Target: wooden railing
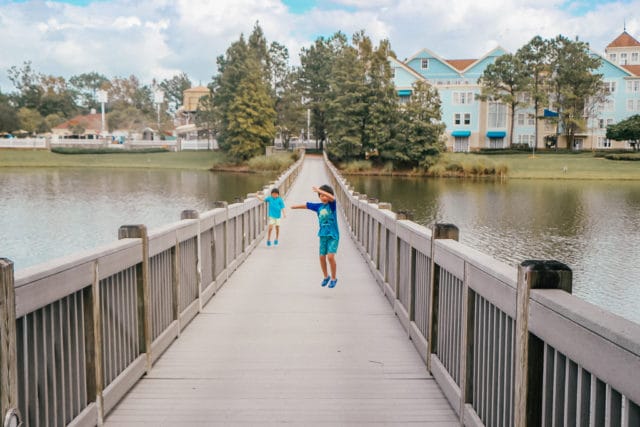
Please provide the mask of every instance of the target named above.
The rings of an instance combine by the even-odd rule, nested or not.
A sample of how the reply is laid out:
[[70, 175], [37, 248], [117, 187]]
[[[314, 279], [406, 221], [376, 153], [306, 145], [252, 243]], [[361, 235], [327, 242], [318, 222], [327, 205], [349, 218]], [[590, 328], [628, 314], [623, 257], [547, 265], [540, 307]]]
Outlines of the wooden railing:
[[[231, 204], [222, 201], [212, 210], [199, 214], [194, 211], [184, 211], [179, 222], [149, 231], [142, 225], [125, 225], [118, 230], [119, 240], [79, 255], [74, 255], [14, 273], [12, 261], [0, 258], [0, 395], [1, 415], [30, 426], [97, 425], [146, 372], [256, 246], [266, 230], [266, 205], [250, 194], [244, 202]], [[276, 185], [283, 195], [288, 192], [302, 165], [304, 154], [301, 159], [267, 188]]]
[[432, 230], [414, 223], [391, 211], [391, 206], [353, 191], [328, 160], [327, 168], [352, 235], [409, 336], [464, 425], [471, 426], [640, 426], [640, 325], [616, 316], [571, 295], [571, 269], [556, 261], [525, 261], [516, 269], [458, 242], [458, 228], [449, 224], [436, 224]]

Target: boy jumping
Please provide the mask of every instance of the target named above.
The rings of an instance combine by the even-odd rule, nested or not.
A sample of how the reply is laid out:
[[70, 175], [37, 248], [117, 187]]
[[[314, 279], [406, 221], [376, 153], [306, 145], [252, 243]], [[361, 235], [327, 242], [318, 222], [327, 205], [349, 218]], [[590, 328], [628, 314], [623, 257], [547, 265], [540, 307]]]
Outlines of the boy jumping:
[[[328, 285], [329, 288], [334, 288], [337, 283], [337, 269], [335, 257], [338, 248], [339, 240], [339, 232], [337, 220], [336, 202], [333, 188], [327, 185], [322, 185], [320, 188], [312, 187], [312, 191], [316, 192], [320, 199], [320, 203], [307, 202], [306, 204], [292, 206], [291, 209], [308, 209], [316, 212], [319, 220], [319, 229], [318, 233], [320, 244], [320, 264], [324, 278], [321, 283], [323, 287]], [[329, 264], [331, 275], [328, 275], [327, 260]]]

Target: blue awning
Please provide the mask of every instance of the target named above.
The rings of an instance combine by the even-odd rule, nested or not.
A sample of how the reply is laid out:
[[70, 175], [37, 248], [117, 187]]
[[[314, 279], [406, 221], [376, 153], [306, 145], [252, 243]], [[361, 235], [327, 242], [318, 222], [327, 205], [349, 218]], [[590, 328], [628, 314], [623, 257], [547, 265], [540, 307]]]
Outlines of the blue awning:
[[398, 90], [398, 96], [410, 96], [412, 94], [412, 90]]
[[506, 132], [504, 131], [488, 131], [487, 133], [487, 137], [490, 138], [503, 138], [506, 136]]
[[559, 115], [559, 113], [548, 109], [544, 109], [543, 116], [544, 117], [558, 117]]
[[454, 137], [468, 137], [471, 135], [471, 131], [467, 130], [455, 130], [450, 134]]

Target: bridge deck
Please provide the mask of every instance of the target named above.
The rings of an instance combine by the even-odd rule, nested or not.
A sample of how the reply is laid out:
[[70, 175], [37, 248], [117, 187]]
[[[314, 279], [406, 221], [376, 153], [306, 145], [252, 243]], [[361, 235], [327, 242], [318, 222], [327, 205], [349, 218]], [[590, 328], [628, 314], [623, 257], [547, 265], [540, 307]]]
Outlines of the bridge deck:
[[[339, 424], [383, 424], [460, 425], [454, 412], [426, 368], [369, 271], [365, 262], [344, 227], [337, 257], [339, 282], [335, 289], [321, 288], [320, 283], [322, 277], [317, 258], [317, 219], [312, 211], [287, 209], [287, 218], [283, 220], [279, 247], [266, 247], [264, 240], [154, 366], [107, 418], [105, 425], [168, 425], [261, 424], [292, 423], [296, 425]], [[310, 187], [328, 182], [321, 159], [308, 157], [301, 173], [286, 200], [287, 206], [317, 199]]]

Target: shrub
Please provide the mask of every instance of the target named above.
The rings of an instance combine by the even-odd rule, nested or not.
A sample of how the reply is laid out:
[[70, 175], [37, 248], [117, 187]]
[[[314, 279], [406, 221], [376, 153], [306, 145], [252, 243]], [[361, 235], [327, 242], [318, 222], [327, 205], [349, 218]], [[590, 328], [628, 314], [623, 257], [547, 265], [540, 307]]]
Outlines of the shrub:
[[123, 149], [107, 148], [88, 148], [66, 147], [55, 147], [51, 148], [51, 152], [59, 154], [68, 154], [72, 155], [79, 154], [118, 154], [125, 153], [123, 154], [140, 153], [154, 153], [169, 152], [168, 149], [159, 147], [157, 148], [130, 149], [128, 150]]
[[640, 161], [640, 153], [627, 153], [625, 154], [608, 154], [603, 157], [606, 159], [610, 160], [614, 160], [621, 161], [619, 160], [628, 161]]
[[287, 169], [292, 164], [295, 162], [294, 157], [290, 154], [279, 154], [275, 155], [267, 156], [262, 155], [251, 158], [248, 162], [249, 168], [254, 171], [272, 171], [281, 172]]
[[342, 171], [346, 173], [364, 172], [372, 170], [372, 162], [367, 160], [358, 160], [354, 161], [348, 163], [342, 167]]

